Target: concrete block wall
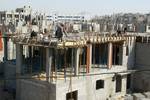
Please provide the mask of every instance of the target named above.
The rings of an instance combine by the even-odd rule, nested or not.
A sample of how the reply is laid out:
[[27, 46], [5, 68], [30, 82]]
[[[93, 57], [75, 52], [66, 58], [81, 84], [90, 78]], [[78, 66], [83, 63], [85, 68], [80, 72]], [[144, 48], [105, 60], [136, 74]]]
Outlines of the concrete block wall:
[[[72, 83], [73, 83], [72, 86], [72, 91], [79, 91], [78, 92], [78, 100], [106, 100], [108, 98], [119, 98], [120, 96], [124, 96], [126, 93], [126, 77], [123, 77], [122, 80], [122, 91], [118, 93], [116, 93], [116, 81], [112, 81], [112, 77], [115, 75], [99, 75], [97, 76], [87, 76], [87, 77], [85, 76], [81, 78], [77, 79], [79, 78], [73, 80]], [[62, 83], [57, 83], [56, 88], [56, 100], [66, 100], [66, 94], [70, 92], [72, 92], [69, 89], [69, 81], [63, 83], [61, 82]], [[104, 88], [96, 90], [96, 81], [101, 79], [102, 80], [104, 80]]]
[[134, 92], [143, 92], [150, 91], [150, 72], [138, 72], [134, 74], [133, 75], [133, 88]]
[[[116, 99], [126, 94], [126, 76], [123, 76], [122, 79], [122, 91], [117, 93], [116, 92], [116, 83], [115, 79], [113, 82], [112, 77], [115, 75], [111, 74], [107, 74], [107, 75], [87, 76], [79, 77], [73, 77], [72, 82], [72, 91], [78, 91], [77, 97], [78, 99], [76, 100], [106, 100], [107, 98], [111, 99], [114, 98]], [[54, 84], [45, 82], [43, 82], [36, 80], [22, 80], [24, 79], [20, 80], [20, 100], [66, 100], [66, 94], [70, 92], [71, 92], [70, 84], [70, 80], [65, 81], [59, 80]], [[96, 81], [102, 79], [100, 80], [104, 80], [104, 88], [103, 88], [96, 90]]]
[[150, 91], [150, 70], [149, 72], [150, 68], [150, 60], [149, 62], [150, 56], [150, 43], [136, 43], [136, 47], [135, 51], [136, 49], [135, 55], [136, 59], [135, 60], [135, 65], [134, 69], [139, 70], [147, 70], [145, 71], [144, 71], [133, 74], [133, 90], [136, 92], [141, 92]]
[[136, 67], [140, 68], [141, 66], [142, 69], [147, 68], [145, 69], [150, 69], [149, 65], [150, 67], [150, 60], [149, 62], [150, 56], [150, 43], [136, 43], [136, 61], [135, 59], [136, 63], [135, 61]]
[[22, 80], [24, 79], [20, 80], [20, 91], [19, 89], [20, 95], [20, 100], [56, 100], [56, 86], [57, 85], [48, 83], [44, 82], [41, 82], [37, 80], [38, 81], [28, 80]]

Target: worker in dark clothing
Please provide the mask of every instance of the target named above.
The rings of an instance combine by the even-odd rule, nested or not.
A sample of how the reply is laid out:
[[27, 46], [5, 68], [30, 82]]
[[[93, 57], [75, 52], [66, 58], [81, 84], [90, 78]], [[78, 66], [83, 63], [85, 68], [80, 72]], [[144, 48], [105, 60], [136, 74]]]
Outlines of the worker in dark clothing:
[[37, 33], [33, 30], [31, 33], [31, 38], [34, 37], [38, 36], [37, 35]]
[[127, 32], [127, 28], [125, 26], [124, 31], [125, 34]]
[[121, 33], [121, 31], [119, 30], [117, 30], [117, 35], [120, 35]]
[[63, 33], [67, 36], [64, 26], [61, 22], [60, 25], [57, 26], [57, 31], [56, 29], [55, 37], [62, 41]]

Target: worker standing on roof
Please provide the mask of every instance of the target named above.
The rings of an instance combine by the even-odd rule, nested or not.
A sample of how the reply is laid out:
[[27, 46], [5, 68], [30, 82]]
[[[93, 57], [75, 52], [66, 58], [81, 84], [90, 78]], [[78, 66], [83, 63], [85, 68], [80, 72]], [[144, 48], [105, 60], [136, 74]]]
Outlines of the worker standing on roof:
[[3, 47], [2, 38], [2, 34], [0, 29], [0, 51], [2, 51]]
[[65, 34], [67, 36], [64, 25], [61, 23], [58, 25], [57, 24], [56, 34], [55, 32], [55, 37], [62, 41], [63, 34]]

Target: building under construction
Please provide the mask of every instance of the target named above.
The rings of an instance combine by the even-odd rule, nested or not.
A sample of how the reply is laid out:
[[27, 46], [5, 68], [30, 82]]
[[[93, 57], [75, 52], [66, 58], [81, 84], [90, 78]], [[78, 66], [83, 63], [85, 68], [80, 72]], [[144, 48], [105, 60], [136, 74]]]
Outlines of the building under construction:
[[[47, 31], [51, 29], [50, 28], [45, 29], [46, 24], [42, 26], [42, 24], [48, 21], [41, 19], [40, 15], [33, 18], [33, 23], [30, 18], [25, 25], [20, 25], [15, 31], [9, 32], [5, 25], [4, 21], [2, 19], [2, 34], [0, 34], [0, 54], [4, 54], [4, 57], [0, 56], [3, 61], [0, 65], [0, 79], [4, 81], [0, 81], [0, 97], [2, 97], [1, 88], [1, 84], [4, 89], [15, 96], [6, 100], [75, 100], [144, 100], [142, 99], [138, 99], [139, 94], [134, 94], [131, 96], [126, 96], [126, 94], [130, 94], [136, 92], [141, 92], [144, 94], [140, 94], [141, 98], [150, 98], [150, 94], [146, 91], [150, 91], [149, 68], [150, 63], [149, 62], [150, 55], [149, 54], [150, 43], [150, 38], [148, 34], [138, 34], [134, 33], [122, 32], [118, 34], [113, 32], [113, 34], [109, 33], [107, 28], [105, 33], [94, 33], [99, 31], [98, 27], [94, 32], [94, 26], [92, 29], [91, 25], [100, 26], [95, 23], [91, 24], [85, 23], [84, 27], [80, 31], [81, 25], [75, 24], [75, 33], [69, 33], [65, 38], [65, 36], [60, 39], [56, 38], [52, 32], [57, 23], [53, 24], [52, 31]], [[28, 10], [29, 14], [25, 14], [28, 19], [30, 13], [31, 7], [23, 7]], [[37, 32], [37, 34], [31, 34], [31, 30]], [[21, 7], [20, 11], [24, 12]], [[21, 13], [19, 16], [25, 15]], [[10, 16], [15, 16], [14, 13]], [[67, 32], [73, 32], [72, 30]], [[73, 28], [67, 29], [69, 30]]]
[[[129, 87], [131, 86], [132, 82], [127, 82], [127, 80], [130, 80], [130, 74], [134, 71], [130, 69], [134, 66], [134, 49], [136, 37], [132, 35], [112, 35], [92, 34], [88, 34], [70, 35], [68, 37], [64, 37], [62, 41], [58, 41], [57, 38], [49, 37], [46, 33], [43, 38], [37, 37], [30, 37], [30, 35], [24, 34], [15, 34], [12, 36], [6, 36], [13, 41], [16, 49], [16, 60], [7, 60], [7, 55], [3, 56], [6, 60], [4, 64], [5, 68], [6, 87], [12, 88], [16, 89], [16, 100], [70, 100], [107, 100], [109, 99], [114, 100], [123, 99], [123, 98], [127, 92], [131, 91]], [[7, 46], [4, 45], [4, 54], [6, 54]], [[6, 37], [2, 38], [5, 42]]]

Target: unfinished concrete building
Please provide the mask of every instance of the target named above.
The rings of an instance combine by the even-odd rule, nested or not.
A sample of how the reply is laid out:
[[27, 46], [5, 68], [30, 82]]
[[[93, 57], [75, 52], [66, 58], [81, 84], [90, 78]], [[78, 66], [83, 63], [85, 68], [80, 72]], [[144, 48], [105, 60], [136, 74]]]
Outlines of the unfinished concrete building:
[[[130, 91], [132, 82], [126, 80], [130, 80], [129, 74], [131, 73], [131, 70], [134, 65], [134, 54], [135, 38], [137, 37], [125, 35], [118, 36], [104, 35], [97, 34], [95, 35], [88, 35], [70, 36], [63, 39], [63, 41], [59, 41], [55, 38], [49, 38], [44, 40], [37, 37], [32, 38], [29, 36], [21, 34], [19, 36], [18, 34], [14, 36], [13, 35], [12, 39], [16, 46], [16, 60], [14, 65], [10, 61], [6, 60], [3, 66], [4, 66], [5, 73], [4, 75], [6, 79], [16, 79], [15, 81], [9, 80], [6, 81], [5, 86], [11, 88], [16, 89], [16, 99], [19, 100], [106, 100], [110, 99], [112, 100], [123, 99], [126, 93]], [[7, 52], [7, 46], [5, 46], [5, 52]], [[4, 58], [8, 59], [6, 54]]]

